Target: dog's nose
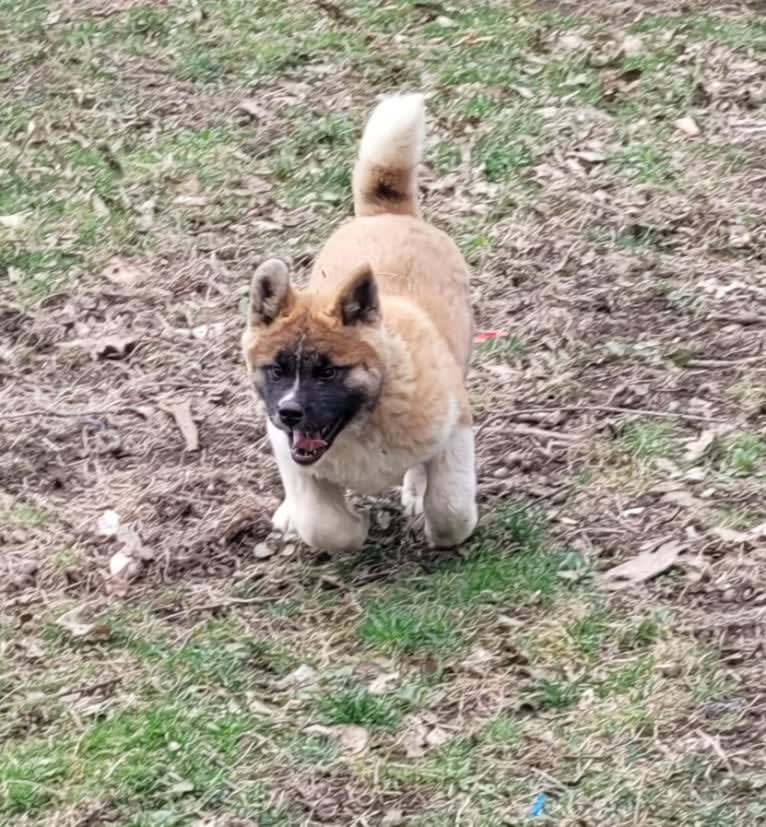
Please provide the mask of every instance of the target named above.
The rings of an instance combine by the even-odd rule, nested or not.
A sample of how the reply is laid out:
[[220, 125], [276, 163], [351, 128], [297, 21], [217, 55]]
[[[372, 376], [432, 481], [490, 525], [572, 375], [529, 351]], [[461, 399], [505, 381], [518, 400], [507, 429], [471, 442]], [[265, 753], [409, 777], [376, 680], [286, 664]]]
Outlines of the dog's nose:
[[278, 412], [280, 418], [283, 424], [289, 428], [293, 428], [299, 424], [303, 418], [304, 414], [304, 410], [300, 403], [293, 401], [285, 401], [279, 405]]

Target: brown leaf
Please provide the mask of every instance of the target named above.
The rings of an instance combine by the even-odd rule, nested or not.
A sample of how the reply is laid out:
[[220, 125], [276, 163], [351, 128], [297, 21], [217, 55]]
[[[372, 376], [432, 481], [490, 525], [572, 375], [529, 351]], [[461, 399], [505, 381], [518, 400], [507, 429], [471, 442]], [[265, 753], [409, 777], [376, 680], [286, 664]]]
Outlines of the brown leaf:
[[183, 402], [169, 405], [161, 405], [160, 408], [173, 417], [186, 443], [186, 450], [191, 451], [195, 451], [199, 450], [199, 441], [197, 428], [192, 418], [191, 413], [190, 404], [188, 400]]
[[146, 278], [147, 273], [139, 267], [122, 257], [116, 256], [108, 261], [101, 275], [112, 283], [124, 287], [132, 287], [138, 284]]
[[684, 508], [695, 509], [700, 509], [705, 507], [705, 503], [699, 499], [695, 497], [689, 492], [685, 490], [674, 490], [666, 492], [662, 497], [661, 501], [673, 504]]
[[697, 439], [691, 441], [687, 444], [685, 456], [685, 460], [690, 463], [696, 462], [704, 456], [708, 449], [713, 443], [717, 435], [715, 431], [711, 430], [704, 430]]
[[400, 673], [396, 671], [379, 674], [368, 686], [368, 690], [371, 694], [378, 695], [385, 695], [392, 691], [396, 686], [400, 678]]
[[116, 536], [120, 526], [120, 518], [118, 512], [111, 510], [105, 510], [96, 522], [96, 533], [102, 536], [107, 537]]
[[601, 576], [608, 588], [616, 590], [629, 587], [634, 584], [644, 582], [653, 578], [672, 567], [685, 546], [677, 541], [668, 541], [655, 550], [642, 552], [632, 559], [609, 570]]
[[689, 116], [684, 116], [684, 117], [677, 119], [674, 124], [678, 130], [691, 137], [698, 137], [701, 133], [701, 129], [695, 120]]
[[210, 199], [206, 196], [198, 195], [180, 195], [174, 198], [173, 203], [178, 206], [199, 207], [203, 207], [210, 203]]
[[237, 110], [242, 112], [254, 119], [264, 119], [268, 117], [269, 113], [267, 109], [263, 107], [253, 98], [245, 98], [238, 103]]
[[306, 727], [303, 732], [310, 735], [317, 735], [334, 740], [343, 751], [352, 754], [358, 754], [365, 751], [369, 743], [369, 732], [363, 727], [351, 724], [341, 724], [326, 726], [317, 724]]
[[119, 359], [129, 355], [134, 350], [137, 340], [134, 336], [107, 335], [99, 337], [75, 339], [58, 344], [63, 348], [78, 348], [89, 353], [92, 358]]
[[316, 670], [306, 664], [302, 664], [275, 684], [277, 689], [285, 689], [297, 687], [306, 687], [316, 685], [318, 681], [318, 676]]
[[93, 193], [91, 197], [91, 204], [97, 217], [105, 218], [110, 215], [110, 210], [104, 201], [97, 194]]
[[338, 730], [337, 740], [340, 746], [343, 750], [352, 754], [358, 754], [365, 751], [369, 742], [369, 732], [364, 728], [357, 725], [339, 725], [333, 729]]
[[404, 735], [400, 743], [406, 757], [411, 758], [420, 758], [426, 755], [427, 749], [426, 739], [427, 731], [426, 727], [422, 723], [418, 723], [408, 731]]
[[64, 614], [57, 619], [56, 624], [66, 631], [74, 638], [83, 639], [104, 640], [110, 637], [111, 633], [111, 629], [104, 625], [90, 622], [84, 618], [86, 606], [77, 606]]
[[140, 566], [138, 562], [131, 556], [121, 550], [114, 553], [109, 560], [109, 570], [112, 577], [121, 577], [125, 579], [131, 578], [139, 572]]
[[718, 526], [711, 529], [711, 533], [717, 536], [718, 538], [727, 543], [738, 544], [744, 544], [750, 542], [753, 538], [749, 532], [745, 532], [739, 531], [725, 527]]
[[13, 230], [19, 229], [23, 224], [26, 217], [24, 213], [15, 213], [17, 214], [4, 215], [0, 215], [0, 226]]
[[621, 46], [621, 50], [624, 56], [628, 58], [638, 57], [644, 52], [644, 45], [641, 36], [637, 35], [627, 35], [623, 40]]

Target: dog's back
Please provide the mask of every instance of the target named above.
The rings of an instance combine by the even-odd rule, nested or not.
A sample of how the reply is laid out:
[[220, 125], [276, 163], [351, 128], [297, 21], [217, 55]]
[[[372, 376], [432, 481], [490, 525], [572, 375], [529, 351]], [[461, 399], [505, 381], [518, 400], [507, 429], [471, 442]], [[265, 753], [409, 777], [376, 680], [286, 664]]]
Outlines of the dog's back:
[[459, 365], [466, 369], [470, 359], [473, 325], [469, 294], [469, 277], [463, 257], [450, 237], [421, 219], [417, 194], [417, 167], [422, 155], [425, 133], [423, 95], [413, 94], [388, 97], [373, 112], [364, 131], [353, 177], [355, 219], [342, 226], [329, 238], [314, 264], [310, 286], [317, 293], [332, 292], [354, 267], [369, 264], [379, 286], [384, 319], [387, 327], [407, 339], [414, 335], [411, 322], [412, 305], [427, 316]]

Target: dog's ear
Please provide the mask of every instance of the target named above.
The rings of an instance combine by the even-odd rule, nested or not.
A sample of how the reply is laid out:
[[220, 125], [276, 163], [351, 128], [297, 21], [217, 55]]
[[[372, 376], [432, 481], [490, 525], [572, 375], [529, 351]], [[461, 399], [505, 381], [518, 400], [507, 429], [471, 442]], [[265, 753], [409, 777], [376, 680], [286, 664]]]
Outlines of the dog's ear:
[[348, 326], [364, 324], [375, 325], [381, 321], [381, 313], [377, 283], [369, 265], [365, 264], [356, 270], [341, 288], [333, 310], [333, 315], [340, 319], [343, 324]]
[[258, 267], [251, 282], [248, 321], [251, 328], [267, 327], [278, 317], [287, 313], [292, 305], [293, 301], [293, 293], [290, 283], [288, 269], [284, 262], [278, 259], [269, 259]]

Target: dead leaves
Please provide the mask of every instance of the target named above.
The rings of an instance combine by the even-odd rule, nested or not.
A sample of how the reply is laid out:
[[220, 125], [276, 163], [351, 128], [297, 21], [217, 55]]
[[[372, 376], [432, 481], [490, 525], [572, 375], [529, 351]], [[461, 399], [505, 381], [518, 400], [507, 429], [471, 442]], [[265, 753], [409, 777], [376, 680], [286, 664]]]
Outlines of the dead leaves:
[[91, 621], [86, 616], [88, 610], [86, 606], [77, 606], [63, 614], [55, 621], [57, 626], [64, 630], [70, 637], [83, 640], [96, 641], [102, 641], [108, 639], [111, 635], [111, 630], [108, 626]]
[[141, 573], [143, 561], [153, 559], [153, 554], [144, 545], [137, 530], [130, 525], [122, 522], [118, 513], [113, 510], [107, 510], [101, 514], [96, 523], [96, 534], [114, 541], [118, 546], [111, 556], [108, 563], [109, 577], [107, 584], [108, 589], [112, 594], [123, 595], [127, 592], [129, 582]]
[[695, 119], [690, 116], [685, 116], [676, 120], [674, 123], [676, 129], [687, 136], [693, 138], [701, 135], [701, 129], [695, 120]]
[[21, 228], [26, 219], [26, 215], [23, 213], [15, 213], [17, 214], [0, 215], [0, 227], [11, 230], [16, 230]]
[[254, 98], [243, 98], [238, 104], [236, 108], [238, 112], [242, 113], [254, 120], [268, 120], [270, 114], [268, 110], [257, 102]]
[[58, 344], [60, 348], [77, 349], [87, 352], [94, 361], [101, 359], [117, 360], [130, 356], [133, 352], [137, 343], [137, 338], [131, 335], [124, 335], [113, 334], [96, 337], [80, 338]]
[[399, 745], [407, 758], [420, 759], [429, 752], [442, 746], [452, 738], [452, 734], [437, 723], [435, 716], [428, 713], [406, 716], [404, 720], [404, 734], [399, 741]]
[[108, 261], [102, 272], [102, 276], [111, 283], [121, 287], [135, 287], [144, 281], [147, 277], [147, 273], [135, 264], [123, 257], [115, 256]]
[[199, 439], [197, 427], [192, 418], [190, 404], [188, 400], [178, 403], [160, 405], [161, 409], [172, 416], [185, 441], [185, 446], [187, 451], [192, 452], [199, 450]]
[[370, 738], [369, 732], [362, 726], [351, 724], [339, 724], [328, 726], [316, 724], [308, 726], [303, 730], [305, 734], [310, 735], [325, 737], [335, 742], [342, 752], [352, 755], [357, 755], [366, 751], [368, 747]]
[[657, 549], [643, 551], [633, 558], [613, 568], [602, 574], [602, 580], [606, 587], [612, 590], [624, 589], [649, 580], [668, 570], [674, 565], [686, 546], [676, 541], [671, 540], [661, 544]]

